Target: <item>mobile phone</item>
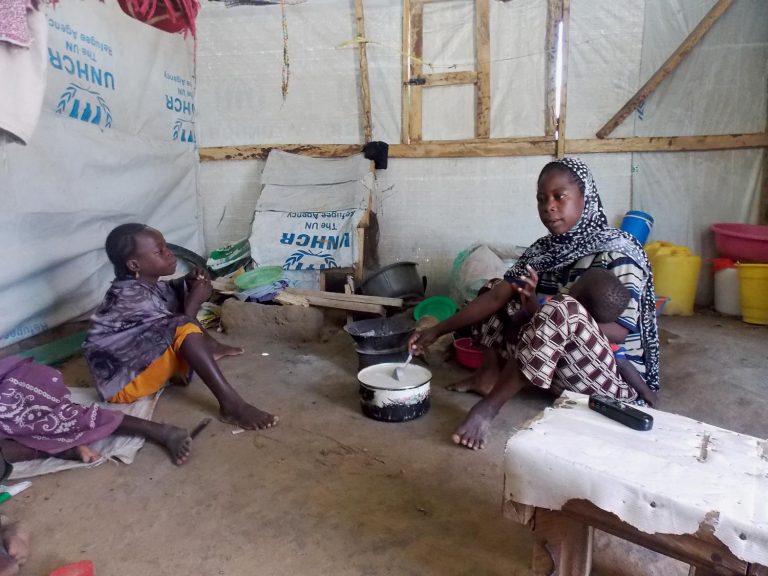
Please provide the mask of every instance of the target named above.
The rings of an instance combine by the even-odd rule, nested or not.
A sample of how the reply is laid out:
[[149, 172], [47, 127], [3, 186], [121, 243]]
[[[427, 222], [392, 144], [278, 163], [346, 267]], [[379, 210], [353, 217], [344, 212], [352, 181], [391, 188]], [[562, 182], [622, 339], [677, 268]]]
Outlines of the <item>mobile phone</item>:
[[588, 404], [589, 408], [601, 414], [635, 430], [642, 431], [647, 431], [652, 429], [653, 425], [653, 416], [608, 396], [594, 395], [589, 398]]
[[526, 282], [525, 277], [520, 277], [518, 278], [512, 278], [511, 282], [521, 288], [523, 288], [527, 287], [527, 283]]

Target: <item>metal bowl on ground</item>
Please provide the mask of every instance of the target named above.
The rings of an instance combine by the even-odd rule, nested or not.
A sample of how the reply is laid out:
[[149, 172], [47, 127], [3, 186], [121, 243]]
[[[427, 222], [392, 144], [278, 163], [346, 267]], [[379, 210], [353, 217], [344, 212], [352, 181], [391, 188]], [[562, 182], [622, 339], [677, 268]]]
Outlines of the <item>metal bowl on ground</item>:
[[355, 340], [357, 352], [369, 352], [394, 351], [407, 348], [407, 342], [415, 327], [414, 319], [404, 316], [395, 316], [388, 318], [376, 318], [357, 321], [347, 325], [343, 329]]
[[424, 367], [411, 364], [404, 369], [399, 380], [392, 376], [395, 369], [403, 365], [399, 362], [375, 364], [362, 370], [358, 374], [360, 400], [363, 414], [373, 419], [388, 422], [400, 422], [415, 419], [427, 413], [430, 407], [430, 392], [431, 372]]
[[362, 294], [366, 295], [407, 299], [424, 296], [425, 288], [423, 279], [419, 276], [416, 262], [399, 262], [384, 267], [367, 275], [365, 280], [360, 287]]

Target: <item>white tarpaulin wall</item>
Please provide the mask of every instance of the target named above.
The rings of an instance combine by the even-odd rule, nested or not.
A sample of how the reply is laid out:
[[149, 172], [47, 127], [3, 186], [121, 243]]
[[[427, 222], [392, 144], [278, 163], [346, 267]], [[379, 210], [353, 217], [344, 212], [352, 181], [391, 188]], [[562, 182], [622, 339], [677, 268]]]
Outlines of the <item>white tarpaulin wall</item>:
[[[282, 143], [353, 143], [362, 141], [357, 52], [353, 3], [348, 0], [322, 0], [287, 6], [290, 81], [285, 103], [281, 93], [283, 42], [279, 5], [226, 8], [218, 3], [205, 3], [198, 20], [198, 105], [200, 146]], [[415, 259], [434, 290], [444, 288], [454, 255], [476, 241], [502, 247], [530, 243], [546, 231], [537, 219], [534, 201], [536, 175], [549, 157], [390, 160], [388, 170], [379, 172], [375, 205], [380, 227], [379, 255], [382, 263]], [[765, 131], [768, 46], [768, 21], [763, 0], [737, 0], [686, 59], [637, 112], [614, 131], [613, 137], [760, 132]], [[589, 155], [585, 159], [593, 170], [610, 220], [617, 225], [623, 212], [634, 207], [654, 214], [657, 224], [651, 238], [685, 244], [707, 258], [713, 255], [708, 226], [715, 221], [754, 221], [763, 150], [719, 152]], [[711, 8], [715, 0], [572, 0], [568, 76], [568, 138], [590, 138], [632, 96]], [[492, 1], [490, 11], [492, 74], [492, 137], [543, 135], [545, 3], [541, 0]], [[374, 140], [399, 143], [401, 108], [401, 3], [393, 0], [364, 0]], [[206, 241], [210, 248], [247, 235], [258, 192], [263, 161], [203, 162], [200, 182]], [[473, 46], [470, 2], [457, 1], [426, 4], [424, 23], [424, 58], [436, 72], [467, 69]], [[424, 90], [424, 138], [468, 138], [475, 110], [465, 88], [445, 87]], [[701, 279], [709, 279], [706, 265]]]
[[145, 222], [161, 230], [168, 240], [198, 251], [201, 247], [197, 217], [196, 182], [197, 156], [194, 144], [194, 67], [192, 39], [159, 31], [124, 15], [116, 2], [84, 1], [45, 5], [49, 39], [47, 88], [40, 122], [28, 146], [8, 145], [0, 151], [0, 194], [2, 198], [0, 225], [4, 256], [0, 288], [0, 348], [88, 312], [99, 302], [114, 274], [103, 249], [106, 234], [117, 224], [133, 221]]

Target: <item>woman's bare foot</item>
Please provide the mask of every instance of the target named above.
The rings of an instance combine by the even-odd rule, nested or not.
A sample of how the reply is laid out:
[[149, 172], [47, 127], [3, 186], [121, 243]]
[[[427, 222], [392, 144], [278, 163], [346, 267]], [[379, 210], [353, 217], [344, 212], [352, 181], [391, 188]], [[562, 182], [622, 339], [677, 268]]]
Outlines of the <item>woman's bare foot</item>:
[[245, 402], [241, 402], [230, 409], [221, 408], [220, 413], [220, 420], [226, 423], [236, 425], [244, 429], [250, 430], [271, 428], [276, 425], [279, 419], [278, 417], [263, 411]]
[[484, 448], [487, 435], [492, 421], [498, 412], [498, 409], [491, 403], [483, 399], [472, 408], [465, 419], [455, 432], [452, 437], [453, 442], [471, 449], [475, 450]]
[[500, 367], [499, 355], [494, 351], [488, 349], [484, 351], [482, 365], [470, 376], [445, 387], [449, 390], [459, 392], [472, 392], [486, 397], [491, 391], [498, 378]]
[[496, 379], [494, 375], [488, 376], [486, 371], [481, 368], [471, 375], [465, 378], [446, 386], [447, 390], [465, 393], [470, 392], [478, 394], [481, 396], [487, 396], [492, 389]]
[[162, 425], [163, 429], [160, 440], [162, 444], [168, 452], [173, 463], [179, 466], [183, 464], [188, 460], [191, 450], [191, 446], [192, 440], [188, 433], [185, 429], [170, 425]]

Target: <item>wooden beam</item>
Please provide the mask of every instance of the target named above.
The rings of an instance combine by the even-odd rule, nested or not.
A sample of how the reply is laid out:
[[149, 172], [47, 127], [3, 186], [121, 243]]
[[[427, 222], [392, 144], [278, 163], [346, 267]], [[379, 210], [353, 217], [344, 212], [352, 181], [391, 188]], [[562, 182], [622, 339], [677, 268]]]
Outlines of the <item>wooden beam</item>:
[[733, 0], [718, 0], [717, 2], [702, 20], [694, 29], [683, 42], [651, 77], [604, 126], [597, 131], [596, 136], [600, 138], [605, 138], [613, 132], [637, 107], [641, 103], [654, 92], [664, 79], [670, 75], [713, 25], [725, 12], [730, 6]]
[[558, 130], [557, 149], [556, 154], [559, 159], [565, 155], [566, 133], [567, 90], [569, 50], [570, 0], [562, 0], [562, 61], [561, 76], [560, 105], [558, 125]]
[[198, 152], [201, 161], [265, 159], [271, 150], [277, 149], [293, 153], [316, 157], [323, 157], [328, 158], [349, 156], [361, 152], [362, 144], [266, 144], [264, 145], [252, 145], [199, 148]]
[[491, 117], [491, 86], [490, 82], [491, 68], [490, 34], [489, 25], [489, 0], [476, 0], [475, 9], [476, 18], [475, 27], [475, 39], [476, 53], [475, 57], [477, 70], [476, 95], [476, 106], [475, 137], [484, 139], [490, 137]]
[[[421, 3], [411, 4], [410, 11], [410, 42], [411, 54], [409, 60], [409, 80], [421, 77], [423, 70], [422, 60], [423, 56], [423, 13], [424, 9]], [[422, 140], [422, 102], [423, 88], [419, 85], [409, 85], [408, 130], [408, 142], [417, 142]]]
[[[568, 154], [699, 151], [759, 148], [768, 148], [768, 132], [749, 134], [618, 138], [614, 139], [582, 139], [566, 140], [565, 149]], [[426, 141], [414, 144], [394, 144], [389, 147], [389, 158], [415, 158], [556, 155], [556, 144], [552, 138], [544, 137], [474, 140]], [[361, 152], [360, 144], [326, 144], [308, 145], [286, 144], [199, 148], [200, 161], [264, 159], [274, 149], [316, 157], [344, 157]]]
[[347, 302], [353, 302], [371, 304], [375, 304], [387, 307], [400, 308], [404, 308], [404, 303], [403, 299], [355, 294], [310, 290], [294, 288], [286, 288], [284, 292], [291, 295], [306, 297], [316, 297]]
[[340, 300], [314, 296], [303, 296], [287, 293], [283, 291], [274, 298], [274, 301], [286, 305], [313, 306], [327, 308], [339, 309], [354, 312], [359, 312], [382, 316], [386, 316], [386, 310], [382, 305], [356, 302], [347, 302]]
[[366, 38], [364, 19], [363, 0], [355, 0], [355, 8], [357, 35], [359, 40], [359, 59], [361, 102], [363, 110], [363, 126], [364, 142], [368, 142], [372, 141], [372, 129], [371, 106], [368, 67], [366, 45]]
[[477, 82], [478, 74], [474, 71], [462, 71], [458, 72], [438, 73], [429, 74], [425, 74], [420, 77], [426, 82], [422, 85], [425, 87], [452, 85], [456, 85], [473, 84]]
[[758, 133], [754, 134], [743, 134], [655, 137], [638, 137], [605, 139], [567, 140], [565, 145], [566, 153], [571, 154], [600, 153], [696, 151], [738, 149], [768, 147], [768, 133]]
[[545, 48], [546, 54], [545, 105], [545, 135], [554, 137], [556, 131], [557, 113], [555, 109], [557, 88], [556, 83], [557, 61], [558, 30], [562, 15], [562, 0], [548, 0]]

